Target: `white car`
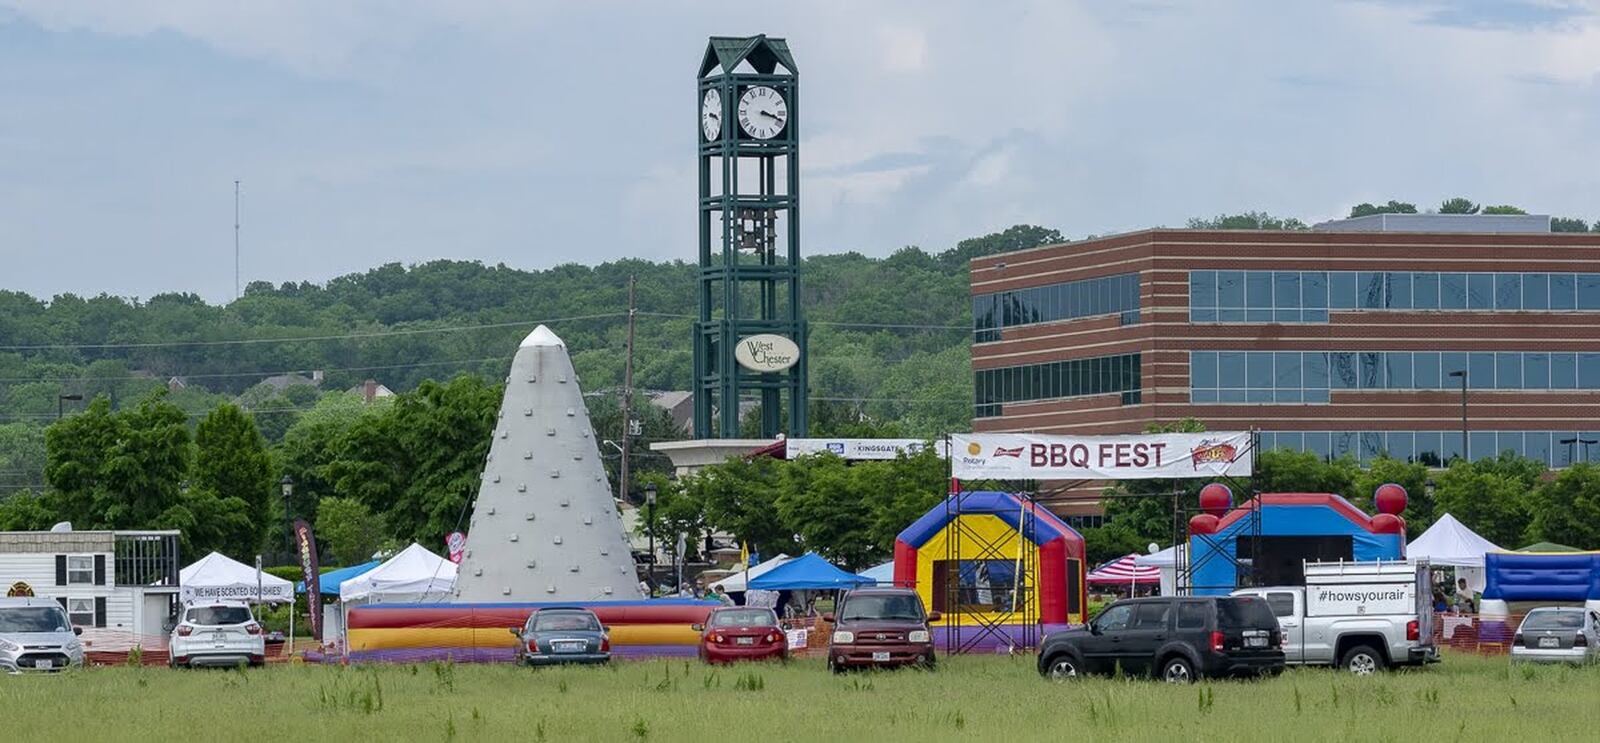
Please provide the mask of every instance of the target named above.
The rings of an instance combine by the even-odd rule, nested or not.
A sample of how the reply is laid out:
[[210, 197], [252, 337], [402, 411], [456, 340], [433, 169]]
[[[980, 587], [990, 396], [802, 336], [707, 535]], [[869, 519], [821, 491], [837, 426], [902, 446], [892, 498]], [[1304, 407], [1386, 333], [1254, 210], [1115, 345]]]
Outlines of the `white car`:
[[169, 647], [169, 664], [173, 667], [261, 665], [265, 662], [265, 642], [262, 626], [254, 619], [250, 606], [244, 602], [220, 600], [185, 606], [181, 620], [172, 631]]
[[1582, 607], [1540, 607], [1532, 610], [1525, 616], [1515, 635], [1510, 653], [1512, 661], [1572, 663], [1591, 663], [1600, 658], [1600, 614]]

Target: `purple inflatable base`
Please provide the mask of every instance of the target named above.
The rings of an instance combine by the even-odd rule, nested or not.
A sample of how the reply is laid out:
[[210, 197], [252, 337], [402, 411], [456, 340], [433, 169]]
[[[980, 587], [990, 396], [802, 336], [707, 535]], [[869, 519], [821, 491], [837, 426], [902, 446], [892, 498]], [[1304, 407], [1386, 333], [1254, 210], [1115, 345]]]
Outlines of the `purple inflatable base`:
[[998, 625], [992, 628], [972, 625], [952, 627], [937, 622], [932, 628], [933, 639], [937, 651], [944, 653], [956, 643], [962, 653], [987, 652], [1000, 652], [1012, 647], [1022, 646], [1037, 647], [1048, 634], [1078, 626], [1063, 624], [1042, 624], [1032, 626], [1030, 632], [1024, 632], [1025, 626], [1018, 624]]
[[[448, 661], [460, 663], [512, 663], [515, 659], [515, 650], [509, 647], [473, 648], [436, 647], [432, 648], [405, 648], [353, 651], [343, 656], [331, 654], [306, 653], [307, 662], [324, 663], [417, 663], [439, 661]], [[697, 646], [673, 645], [616, 646], [612, 652], [612, 658], [629, 659], [694, 658], [699, 654]]]

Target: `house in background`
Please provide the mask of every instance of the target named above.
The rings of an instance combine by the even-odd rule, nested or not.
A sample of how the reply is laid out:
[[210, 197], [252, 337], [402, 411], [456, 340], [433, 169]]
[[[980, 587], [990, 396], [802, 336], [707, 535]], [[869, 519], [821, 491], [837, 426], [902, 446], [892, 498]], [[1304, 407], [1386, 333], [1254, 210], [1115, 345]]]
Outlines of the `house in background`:
[[324, 373], [320, 370], [313, 370], [309, 377], [296, 373], [289, 373], [271, 376], [264, 379], [259, 384], [267, 386], [276, 392], [282, 392], [292, 386], [305, 386], [320, 387], [324, 380]]
[[380, 398], [391, 398], [396, 395], [390, 388], [371, 379], [367, 379], [361, 384], [348, 389], [347, 393], [361, 396], [364, 403], [370, 403]]
[[55, 599], [65, 608], [73, 625], [84, 628], [83, 639], [88, 651], [125, 651], [135, 647], [164, 647], [169, 626], [176, 615], [179, 587], [178, 531], [68, 531], [0, 532], [0, 586], [8, 596], [32, 596]]

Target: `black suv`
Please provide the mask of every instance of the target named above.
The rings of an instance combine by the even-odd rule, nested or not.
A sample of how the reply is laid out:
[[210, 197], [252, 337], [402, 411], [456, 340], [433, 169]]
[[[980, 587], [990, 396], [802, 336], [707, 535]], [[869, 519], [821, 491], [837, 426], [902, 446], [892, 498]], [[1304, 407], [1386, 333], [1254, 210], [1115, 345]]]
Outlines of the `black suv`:
[[1241, 596], [1237, 597], [1162, 597], [1119, 601], [1105, 608], [1087, 626], [1053, 633], [1044, 639], [1037, 657], [1040, 674], [1058, 679], [1091, 673], [1110, 673], [1120, 666], [1124, 673], [1157, 674], [1168, 682], [1187, 683], [1202, 677], [1225, 675], [1277, 675], [1285, 665], [1280, 625], [1263, 599]]

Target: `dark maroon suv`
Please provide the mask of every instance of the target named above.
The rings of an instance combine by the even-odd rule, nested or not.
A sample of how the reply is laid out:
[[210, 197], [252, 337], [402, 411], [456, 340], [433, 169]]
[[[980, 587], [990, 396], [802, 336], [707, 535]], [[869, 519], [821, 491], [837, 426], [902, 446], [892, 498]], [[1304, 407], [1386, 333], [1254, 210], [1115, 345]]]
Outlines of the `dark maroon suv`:
[[925, 614], [920, 597], [913, 590], [902, 588], [861, 588], [846, 593], [835, 612], [824, 616], [824, 620], [833, 624], [828, 660], [829, 669], [838, 673], [851, 668], [883, 667], [917, 665], [930, 669], [934, 667], [935, 655], [929, 624], [940, 618], [938, 613]]

